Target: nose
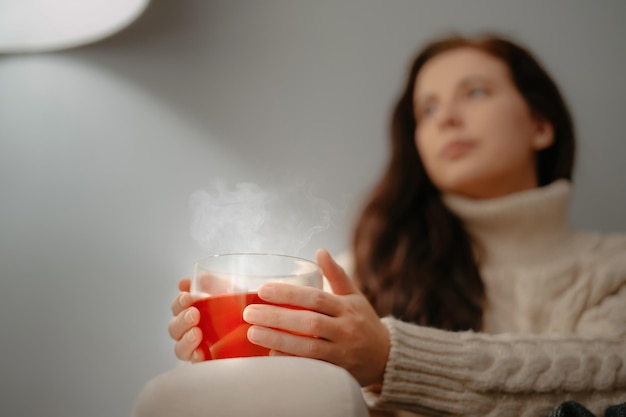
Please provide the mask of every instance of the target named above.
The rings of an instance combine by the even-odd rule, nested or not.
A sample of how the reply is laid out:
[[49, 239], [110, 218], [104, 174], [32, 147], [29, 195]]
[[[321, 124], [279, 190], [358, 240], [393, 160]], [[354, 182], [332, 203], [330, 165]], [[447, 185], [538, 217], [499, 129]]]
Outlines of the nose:
[[445, 129], [453, 127], [460, 127], [463, 123], [461, 111], [459, 104], [454, 101], [452, 101], [443, 105], [440, 113], [440, 117], [438, 121], [438, 125], [440, 129]]

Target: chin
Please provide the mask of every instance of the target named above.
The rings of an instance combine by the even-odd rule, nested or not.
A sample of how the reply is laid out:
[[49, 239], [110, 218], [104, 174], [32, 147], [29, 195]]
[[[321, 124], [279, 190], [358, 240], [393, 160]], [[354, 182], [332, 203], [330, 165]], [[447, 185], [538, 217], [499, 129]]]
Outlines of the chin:
[[508, 189], [512, 178], [519, 177], [518, 172], [524, 172], [524, 167], [516, 160], [509, 158], [502, 158], [495, 155], [475, 154], [469, 154], [464, 157], [453, 161], [446, 161], [432, 167], [431, 173], [433, 182], [441, 192], [459, 195], [476, 199], [484, 199], [502, 196], [502, 191]]
[[490, 193], [491, 187], [487, 184], [491, 183], [486, 179], [477, 175], [469, 175], [469, 173], [464, 175], [450, 176], [446, 178], [440, 178], [435, 184], [442, 193], [454, 194], [476, 199], [482, 199], [491, 197]]

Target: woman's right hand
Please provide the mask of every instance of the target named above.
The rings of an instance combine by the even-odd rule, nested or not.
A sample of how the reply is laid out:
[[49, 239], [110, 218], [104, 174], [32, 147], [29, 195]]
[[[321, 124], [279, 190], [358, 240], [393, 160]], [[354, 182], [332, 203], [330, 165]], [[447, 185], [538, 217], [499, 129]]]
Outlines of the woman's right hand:
[[190, 278], [182, 278], [178, 284], [179, 292], [174, 299], [171, 306], [172, 312], [174, 316], [170, 321], [168, 327], [169, 335], [175, 342], [175, 353], [177, 358], [184, 361], [198, 362], [204, 360], [204, 355], [201, 349], [198, 349], [202, 336], [201, 328], [197, 327], [200, 318], [200, 314], [197, 308], [191, 306], [192, 302], [192, 298], [189, 292], [191, 283]]

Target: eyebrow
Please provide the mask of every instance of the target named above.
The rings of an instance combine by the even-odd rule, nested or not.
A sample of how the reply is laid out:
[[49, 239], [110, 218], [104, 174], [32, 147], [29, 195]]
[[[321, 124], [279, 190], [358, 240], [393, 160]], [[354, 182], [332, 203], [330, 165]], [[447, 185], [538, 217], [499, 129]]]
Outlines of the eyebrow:
[[[485, 82], [489, 84], [493, 84], [493, 80], [489, 77], [482, 75], [471, 75], [462, 79], [456, 84], [455, 89], [456, 90], [478, 81], [481, 82]], [[416, 107], [419, 107], [424, 104], [432, 100], [435, 96], [435, 94], [431, 93], [424, 96], [420, 98], [418, 95], [416, 102]]]

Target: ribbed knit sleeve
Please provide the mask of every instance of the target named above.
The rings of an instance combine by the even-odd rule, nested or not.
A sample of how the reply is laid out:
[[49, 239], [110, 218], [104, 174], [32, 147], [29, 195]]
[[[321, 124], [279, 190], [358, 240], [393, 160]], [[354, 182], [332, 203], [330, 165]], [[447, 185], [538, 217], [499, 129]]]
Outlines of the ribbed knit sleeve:
[[462, 415], [467, 416], [543, 416], [558, 404], [569, 399], [574, 399], [584, 405], [597, 415], [601, 415], [607, 406], [626, 402], [626, 339], [622, 336], [611, 338], [584, 338], [575, 336], [502, 334], [494, 335], [470, 332], [450, 332], [409, 324], [389, 317], [382, 319], [390, 332], [391, 347], [381, 392], [364, 390], [369, 406], [387, 406], [409, 410], [430, 416]]

